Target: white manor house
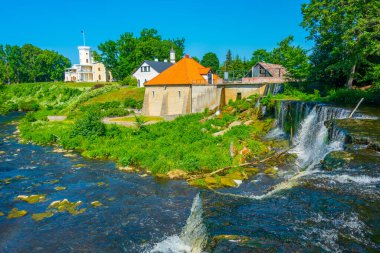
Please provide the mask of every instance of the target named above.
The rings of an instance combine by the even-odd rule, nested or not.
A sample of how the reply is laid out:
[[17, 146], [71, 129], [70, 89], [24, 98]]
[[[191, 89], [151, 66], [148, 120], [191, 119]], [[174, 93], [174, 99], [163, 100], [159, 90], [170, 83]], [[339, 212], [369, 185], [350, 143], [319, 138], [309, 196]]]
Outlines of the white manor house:
[[75, 64], [70, 68], [65, 69], [65, 81], [68, 82], [107, 82], [112, 81], [112, 77], [110, 72], [106, 69], [103, 63], [99, 62], [94, 62], [90, 46], [78, 46], [79, 56], [79, 64]]

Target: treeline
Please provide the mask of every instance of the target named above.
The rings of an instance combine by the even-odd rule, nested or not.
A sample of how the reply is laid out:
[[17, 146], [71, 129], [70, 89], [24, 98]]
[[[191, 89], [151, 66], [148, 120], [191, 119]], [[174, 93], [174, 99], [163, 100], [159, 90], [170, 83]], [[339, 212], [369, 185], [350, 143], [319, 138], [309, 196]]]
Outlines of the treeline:
[[310, 67], [311, 67], [306, 50], [305, 50], [298, 46], [292, 45], [294, 40], [293, 36], [289, 36], [279, 43], [277, 47], [271, 51], [268, 51], [264, 49], [259, 49], [254, 51], [250, 59], [242, 59], [237, 55], [234, 57], [229, 49], [226, 55], [226, 60], [219, 66], [219, 60], [216, 54], [211, 52], [205, 54], [199, 62], [205, 66], [210, 67], [219, 74], [222, 72], [228, 72], [236, 78], [244, 77], [247, 73], [256, 63], [261, 62], [280, 64], [287, 68], [289, 77], [296, 80], [303, 80], [307, 79], [310, 73]]
[[178, 39], [164, 39], [159, 35], [157, 30], [153, 29], [143, 29], [138, 37], [133, 34], [128, 32], [121, 35], [120, 38], [114, 41], [110, 40], [100, 44], [98, 48], [100, 52], [99, 58], [111, 72], [114, 78], [120, 81], [132, 74], [133, 71], [145, 60], [152, 60], [156, 58], [161, 61], [165, 59], [169, 60], [169, 56], [171, 48], [175, 49], [176, 57], [176, 61], [182, 58], [184, 54], [184, 44], [185, 40], [184, 38]]
[[291, 45], [294, 37], [290, 36], [279, 43], [277, 47], [271, 51], [260, 49], [253, 52], [251, 60], [242, 59], [237, 56], [233, 57], [230, 50], [226, 56], [226, 60], [220, 67], [218, 57], [211, 52], [204, 55], [201, 61], [203, 65], [211, 67], [215, 70], [231, 71], [236, 72], [235, 77], [241, 77], [244, 72], [260, 61], [265, 61], [271, 63], [281, 64], [287, 68], [289, 76], [293, 79], [316, 83], [326, 84], [331, 87], [343, 87], [352, 88], [353, 85], [360, 86], [380, 84], [380, 0], [310, 0], [310, 2], [302, 5], [303, 21], [301, 25], [309, 32], [308, 40], [315, 42], [310, 54], [298, 46]]
[[70, 67], [71, 63], [69, 59], [54, 51], [48, 50], [44, 50], [30, 44], [26, 44], [21, 47], [14, 45], [0, 45], [0, 84], [7, 83], [5, 84], [31, 82], [39, 82], [60, 81], [64, 80], [64, 72], [65, 68]]

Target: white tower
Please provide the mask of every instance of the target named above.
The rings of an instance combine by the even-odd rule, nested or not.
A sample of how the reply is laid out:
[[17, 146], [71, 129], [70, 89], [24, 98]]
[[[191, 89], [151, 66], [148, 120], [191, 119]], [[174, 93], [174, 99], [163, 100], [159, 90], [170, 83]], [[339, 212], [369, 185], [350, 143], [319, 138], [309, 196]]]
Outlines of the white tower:
[[86, 46], [80, 46], [78, 47], [79, 53], [79, 57], [80, 65], [91, 64], [92, 64], [91, 49], [90, 47]]
[[173, 65], [176, 61], [175, 58], [175, 52], [173, 48], [173, 46], [170, 51], [170, 61]]

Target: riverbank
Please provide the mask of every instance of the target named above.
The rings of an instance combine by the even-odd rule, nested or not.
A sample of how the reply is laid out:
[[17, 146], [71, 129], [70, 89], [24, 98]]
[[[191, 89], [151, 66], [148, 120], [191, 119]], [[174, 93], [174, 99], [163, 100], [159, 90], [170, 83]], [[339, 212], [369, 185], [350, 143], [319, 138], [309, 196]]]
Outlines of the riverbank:
[[[266, 108], [266, 112], [257, 107], [257, 96], [230, 103], [222, 109], [219, 115], [208, 112], [180, 117], [170, 122], [159, 121], [148, 124], [147, 120], [134, 114], [142, 105], [144, 89], [122, 87], [115, 85], [76, 86], [63, 84], [52, 84], [48, 89], [47, 84], [23, 84], [9, 88], [6, 98], [10, 98], [5, 105], [9, 108], [16, 107], [23, 110], [24, 106], [19, 106], [26, 101], [28, 110], [33, 112], [28, 112], [19, 125], [20, 135], [24, 142], [31, 142], [41, 145], [53, 145], [63, 149], [79, 151], [84, 157], [99, 159], [108, 159], [116, 162], [121, 170], [130, 172], [139, 171], [164, 179], [191, 179], [190, 184], [201, 187], [214, 188], [237, 186], [244, 180], [260, 172], [276, 174], [276, 165], [283, 163], [283, 160], [292, 160], [295, 156], [286, 156], [275, 162], [268, 162], [261, 166], [251, 166], [247, 169], [239, 165], [251, 161], [259, 161], [271, 156], [276, 152], [289, 148], [285, 140], [268, 140], [264, 138], [273, 125], [273, 118], [264, 116], [273, 114], [276, 99], [290, 98], [317, 101], [321, 99], [318, 92], [306, 94], [285, 86], [285, 93], [260, 99], [260, 105]], [[104, 120], [111, 121], [115, 116], [133, 120], [133, 128], [127, 128], [128, 124], [116, 125], [103, 125]], [[47, 116], [66, 115], [65, 121], [49, 122]], [[285, 130], [290, 131], [293, 126], [288, 121]], [[211, 177], [208, 175], [223, 168], [227, 168]], [[293, 125], [301, 123], [294, 120]], [[199, 178], [195, 175], [205, 175]]]

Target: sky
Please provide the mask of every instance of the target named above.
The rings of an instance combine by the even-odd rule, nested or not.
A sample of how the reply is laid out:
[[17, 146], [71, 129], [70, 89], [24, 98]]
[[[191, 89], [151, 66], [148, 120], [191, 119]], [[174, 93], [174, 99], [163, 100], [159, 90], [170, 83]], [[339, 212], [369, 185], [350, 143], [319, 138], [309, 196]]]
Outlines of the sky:
[[75, 64], [79, 61], [77, 47], [83, 44], [81, 31], [84, 30], [86, 35], [86, 44], [94, 49], [101, 43], [108, 40], [117, 40], [122, 33], [131, 32], [138, 36], [142, 28], [155, 28], [164, 39], [179, 38], [185, 38], [185, 53], [200, 58], [207, 52], [215, 52], [221, 61], [225, 60], [226, 52], [230, 49], [233, 55], [238, 55], [242, 58], [250, 59], [253, 51], [260, 48], [271, 50], [283, 39], [290, 35], [295, 36], [295, 44], [307, 49], [312, 47], [312, 43], [306, 40], [307, 33], [300, 25], [302, 20], [301, 5], [309, 0], [274, 0], [270, 1], [256, 0], [185, 0], [181, 1], [167, 0], [102, 0], [14, 0], [10, 1], [0, 0], [1, 11], [0, 20], [0, 44], [22, 45], [29, 43], [44, 49], [55, 50], [67, 57]]

